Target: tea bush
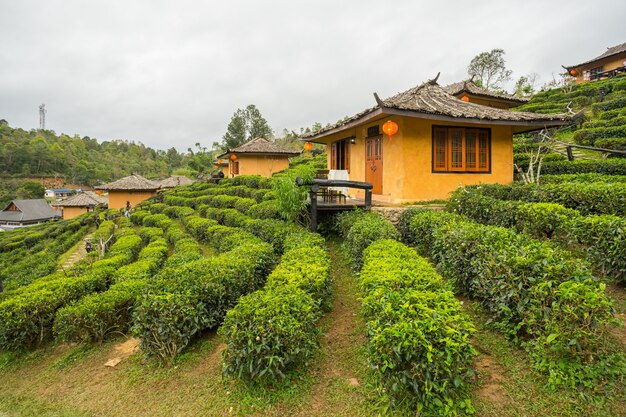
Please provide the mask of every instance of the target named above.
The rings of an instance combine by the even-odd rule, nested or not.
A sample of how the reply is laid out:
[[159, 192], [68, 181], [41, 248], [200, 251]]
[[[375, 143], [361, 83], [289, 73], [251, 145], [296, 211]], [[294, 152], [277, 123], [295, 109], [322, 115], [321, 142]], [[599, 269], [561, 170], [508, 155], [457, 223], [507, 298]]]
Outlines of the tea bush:
[[461, 306], [447, 286], [429, 263], [413, 250], [396, 241], [386, 239], [373, 242], [364, 252], [364, 264], [358, 281], [363, 295], [363, 312], [367, 321], [368, 347], [368, 358], [377, 381], [393, 405], [406, 405], [428, 415], [454, 416], [474, 412], [466, 392], [473, 374], [471, 368], [472, 358], [476, 354], [469, 340], [475, 329], [462, 312]]
[[418, 212], [414, 215], [415, 227], [409, 240], [420, 241], [444, 275], [451, 278], [457, 291], [479, 301], [499, 329], [516, 342], [520, 343], [533, 355], [549, 343], [550, 357], [535, 365], [550, 375], [551, 384], [568, 385], [580, 383], [586, 386], [599, 382], [596, 367], [601, 365], [601, 358], [610, 354], [603, 351], [603, 340], [609, 324], [613, 322], [611, 301], [604, 293], [604, 286], [593, 277], [586, 263], [574, 258], [568, 253], [501, 227], [481, 225], [463, 220], [451, 220], [449, 214], [440, 216]]
[[345, 245], [352, 261], [353, 267], [358, 270], [361, 266], [363, 261], [362, 256], [364, 250], [373, 242], [380, 239], [399, 239], [400, 236], [396, 228], [388, 221], [373, 213], [365, 213], [353, 222], [345, 237]]

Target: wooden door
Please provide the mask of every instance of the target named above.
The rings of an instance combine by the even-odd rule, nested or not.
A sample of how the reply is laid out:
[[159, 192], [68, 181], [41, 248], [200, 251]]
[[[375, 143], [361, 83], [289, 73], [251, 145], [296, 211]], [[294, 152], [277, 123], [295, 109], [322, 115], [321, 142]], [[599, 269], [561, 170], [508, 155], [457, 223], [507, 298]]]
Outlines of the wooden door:
[[383, 135], [372, 137], [366, 138], [365, 181], [371, 183], [373, 186], [372, 194], [382, 194], [383, 174], [383, 162], [382, 158], [383, 146]]

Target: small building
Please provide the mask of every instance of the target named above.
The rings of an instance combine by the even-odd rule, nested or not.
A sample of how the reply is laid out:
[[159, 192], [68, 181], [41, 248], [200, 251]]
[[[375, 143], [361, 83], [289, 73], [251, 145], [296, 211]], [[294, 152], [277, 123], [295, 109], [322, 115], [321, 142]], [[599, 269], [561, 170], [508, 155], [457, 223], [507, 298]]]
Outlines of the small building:
[[[232, 149], [228, 149], [227, 152], [217, 156], [217, 158], [226, 158], [229, 162], [229, 167], [227, 176], [232, 177], [240, 175], [260, 175], [265, 177], [269, 177], [273, 174], [289, 167], [289, 158], [300, 155], [301, 152], [288, 149], [281, 146], [265, 138], [258, 137], [252, 140], [239, 147]], [[236, 159], [231, 158], [234, 154]]]
[[21, 227], [39, 224], [52, 220], [56, 220], [60, 218], [60, 214], [50, 206], [45, 199], [29, 199], [25, 200], [12, 200], [0, 213], [0, 229], [9, 230]]
[[576, 65], [562, 66], [571, 76], [575, 77], [577, 83], [597, 80], [614, 76], [620, 73], [626, 73], [626, 42], [622, 44], [607, 48], [605, 52], [595, 58]]
[[108, 192], [108, 204], [109, 208], [116, 209], [125, 208], [128, 201], [133, 207], [141, 202], [155, 195], [160, 188], [160, 184], [156, 182], [147, 179], [137, 174], [132, 175], [122, 178], [113, 182], [95, 187], [96, 190], [103, 190]]
[[[375, 105], [351, 117], [302, 136], [303, 140], [326, 145], [328, 160], [329, 178], [363, 181], [373, 184], [373, 200], [381, 202], [400, 203], [444, 199], [459, 186], [486, 183], [507, 184], [513, 182], [513, 134], [568, 124], [572, 118], [564, 114], [543, 114], [513, 111], [485, 106], [459, 99], [438, 85], [435, 79], [383, 100], [374, 93]], [[397, 124], [398, 130], [391, 138], [383, 132], [383, 125], [388, 121]], [[363, 198], [365, 192], [358, 190], [351, 197]]]
[[480, 87], [475, 84], [473, 80], [469, 79], [448, 85], [443, 88], [447, 93], [467, 102], [478, 104], [485, 106], [504, 109], [508, 109], [528, 103], [530, 99], [502, 93], [496, 93]]
[[56, 199], [65, 198], [70, 196], [75, 193], [75, 190], [74, 190], [67, 188], [56, 188], [52, 189], [46, 189], [45, 192], [45, 197], [48, 198]]
[[92, 191], [87, 191], [78, 193], [52, 205], [61, 208], [63, 219], [70, 219], [95, 210], [96, 207], [101, 206], [106, 206], [108, 203], [108, 197], [101, 196]]
[[174, 175], [165, 179], [158, 181], [161, 189], [170, 189], [179, 186], [190, 185], [194, 183], [194, 181], [185, 176]]

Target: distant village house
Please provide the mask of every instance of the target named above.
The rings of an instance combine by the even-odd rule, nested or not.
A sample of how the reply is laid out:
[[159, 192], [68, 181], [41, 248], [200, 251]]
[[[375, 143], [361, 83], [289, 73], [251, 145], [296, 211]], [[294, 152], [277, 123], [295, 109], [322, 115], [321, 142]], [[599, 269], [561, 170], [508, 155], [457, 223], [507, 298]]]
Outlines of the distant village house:
[[622, 44], [607, 48], [605, 52], [595, 58], [580, 64], [562, 67], [572, 76], [575, 77], [577, 83], [597, 80], [614, 76], [621, 73], [626, 73], [626, 42]]
[[104, 196], [101, 196], [92, 191], [87, 191], [78, 193], [52, 205], [55, 206], [60, 207], [63, 219], [70, 219], [95, 210], [96, 207], [101, 206], [106, 206], [108, 203], [108, 198]]
[[442, 87], [447, 93], [467, 102], [478, 104], [485, 106], [504, 109], [508, 109], [528, 103], [531, 99], [523, 97], [518, 97], [503, 93], [498, 93], [487, 90], [477, 86], [472, 80], [465, 80]]
[[289, 165], [289, 158], [300, 155], [301, 152], [288, 149], [277, 144], [265, 138], [258, 137], [237, 148], [231, 149], [216, 157], [229, 161], [229, 172], [224, 174], [230, 177], [234, 177], [240, 175], [257, 175], [268, 177], [275, 173], [286, 169]]
[[95, 189], [108, 192], [108, 208], [117, 209], [125, 208], [129, 201], [132, 207], [155, 195], [160, 188], [160, 183], [149, 180], [137, 174], [133, 174], [128, 176], [104, 185], [96, 186]]
[[26, 200], [12, 200], [0, 213], [0, 228], [4, 230], [10, 230], [21, 227], [39, 224], [52, 220], [60, 219], [60, 215], [49, 205], [45, 199], [28, 199]]

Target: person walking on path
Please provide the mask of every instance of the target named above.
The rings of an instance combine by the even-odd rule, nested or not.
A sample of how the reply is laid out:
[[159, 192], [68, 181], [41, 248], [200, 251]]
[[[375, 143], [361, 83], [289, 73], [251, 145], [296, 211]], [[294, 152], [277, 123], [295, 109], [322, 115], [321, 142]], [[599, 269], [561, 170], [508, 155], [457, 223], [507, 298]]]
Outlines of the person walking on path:
[[124, 214], [126, 218], [129, 218], [130, 216], [131, 204], [128, 200], [126, 204], [126, 209]]

